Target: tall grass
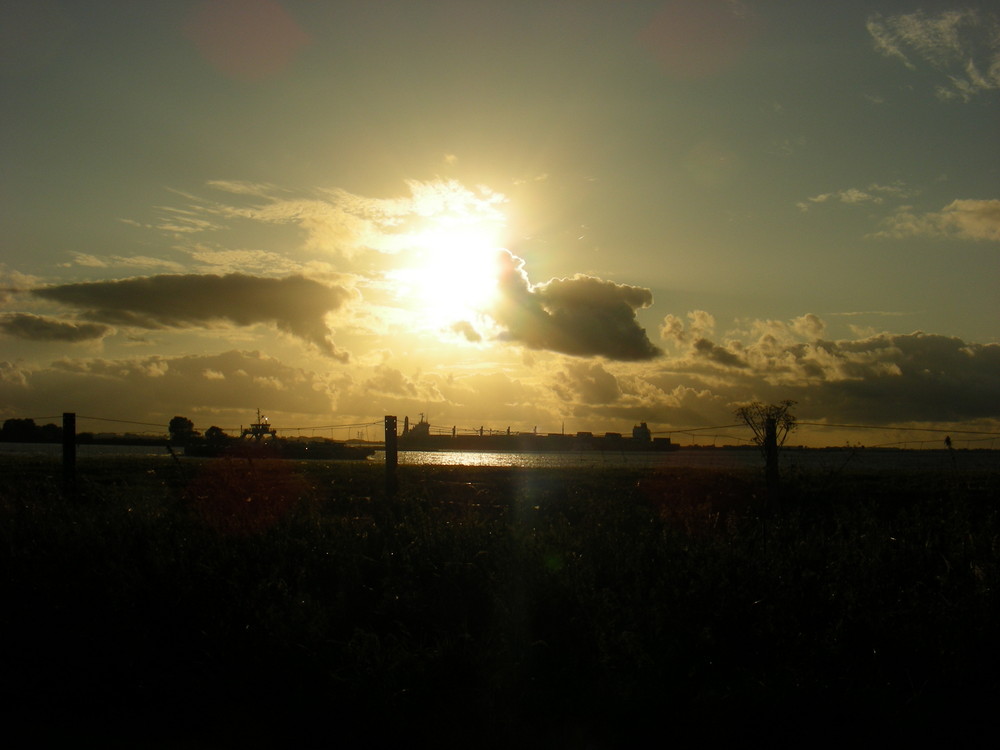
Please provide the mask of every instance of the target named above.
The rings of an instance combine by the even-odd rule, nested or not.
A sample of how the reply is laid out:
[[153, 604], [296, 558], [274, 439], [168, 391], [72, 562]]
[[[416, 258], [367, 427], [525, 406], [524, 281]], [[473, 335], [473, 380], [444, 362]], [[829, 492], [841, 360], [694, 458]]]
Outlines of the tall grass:
[[0, 554], [3, 558], [3, 704], [18, 722], [49, 739], [88, 738], [131, 745], [197, 742], [204, 747], [343, 744], [429, 738], [441, 744], [618, 746], [654, 732], [663, 739], [823, 736], [864, 726], [894, 737], [965, 733], [1000, 696], [998, 475], [798, 475], [786, 484], [779, 508], [756, 474], [687, 470], [533, 470], [400, 467], [400, 496], [390, 505], [382, 494], [382, 469], [361, 463], [81, 461], [77, 494], [63, 495], [57, 463], [6, 463], [0, 501]]

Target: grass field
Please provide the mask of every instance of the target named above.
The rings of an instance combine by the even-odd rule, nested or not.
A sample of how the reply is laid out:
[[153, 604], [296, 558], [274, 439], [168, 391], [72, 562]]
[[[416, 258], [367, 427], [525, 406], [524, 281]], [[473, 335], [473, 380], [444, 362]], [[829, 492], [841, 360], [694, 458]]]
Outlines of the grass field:
[[1000, 512], [1000, 472], [859, 475], [801, 474], [785, 481], [781, 497], [766, 497], [759, 472], [399, 467], [399, 494], [390, 502], [384, 495], [381, 465], [210, 460], [81, 459], [75, 492], [64, 491], [58, 462], [21, 459], [0, 463], [0, 555], [3, 561], [2, 701], [10, 734], [23, 727], [39, 742], [83, 740], [134, 747], [353, 747], [428, 738], [439, 746], [618, 747], [653, 741], [884, 739], [940, 738], [957, 742], [991, 726], [1000, 695]]

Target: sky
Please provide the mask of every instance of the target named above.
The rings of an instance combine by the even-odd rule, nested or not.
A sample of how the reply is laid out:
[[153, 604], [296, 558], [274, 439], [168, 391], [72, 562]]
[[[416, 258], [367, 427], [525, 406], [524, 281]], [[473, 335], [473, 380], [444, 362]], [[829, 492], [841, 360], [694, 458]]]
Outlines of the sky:
[[[0, 419], [61, 415], [166, 425], [176, 415], [229, 430], [252, 422], [259, 408], [276, 428], [325, 428], [317, 436], [377, 438], [383, 415], [426, 419], [439, 429], [627, 433], [640, 422], [680, 443], [706, 443], [743, 402], [792, 400], [802, 426], [789, 442], [811, 445], [934, 443], [948, 430], [959, 447], [998, 447], [1000, 418], [1000, 13], [991, 2], [708, 0], [436, 1], [166, 0], [72, 2], [16, 0], [0, 8], [3, 169], [0, 176]], [[157, 429], [81, 419], [79, 428], [96, 432]]]

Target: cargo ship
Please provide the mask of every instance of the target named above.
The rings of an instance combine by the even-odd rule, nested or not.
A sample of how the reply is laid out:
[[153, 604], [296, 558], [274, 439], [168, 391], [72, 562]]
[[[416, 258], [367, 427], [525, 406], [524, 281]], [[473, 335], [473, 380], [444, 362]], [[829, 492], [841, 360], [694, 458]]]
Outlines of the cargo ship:
[[450, 433], [431, 434], [431, 426], [421, 414], [420, 420], [410, 427], [408, 416], [404, 421], [403, 431], [398, 440], [398, 451], [442, 451], [520, 453], [536, 453], [594, 451], [623, 452], [632, 451], [657, 452], [676, 450], [679, 446], [666, 437], [653, 437], [646, 423], [634, 426], [630, 437], [613, 431], [600, 435], [589, 432], [578, 432], [574, 434], [556, 433], [546, 433], [492, 432], [488, 433], [482, 428], [475, 434], [458, 435], [453, 427]]

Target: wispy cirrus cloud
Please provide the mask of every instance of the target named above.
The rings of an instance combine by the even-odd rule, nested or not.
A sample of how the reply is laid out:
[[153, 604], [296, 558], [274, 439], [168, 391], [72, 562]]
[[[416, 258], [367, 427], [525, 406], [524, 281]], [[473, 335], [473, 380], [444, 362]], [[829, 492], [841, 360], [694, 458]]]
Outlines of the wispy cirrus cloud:
[[207, 212], [197, 205], [183, 208], [168, 206], [155, 206], [155, 210], [160, 214], [154, 222], [143, 223], [129, 218], [118, 219], [121, 223], [131, 226], [144, 229], [153, 229], [177, 237], [195, 234], [210, 231], [217, 231], [226, 228], [221, 223], [206, 216]]
[[125, 256], [114, 255], [110, 256], [99, 256], [92, 254], [77, 252], [73, 252], [73, 265], [95, 268], [108, 268], [161, 269], [176, 272], [184, 271], [184, 267], [181, 263], [164, 259], [141, 255]]
[[876, 49], [884, 55], [900, 60], [909, 69], [916, 70], [922, 64], [927, 65], [943, 74], [945, 80], [936, 87], [936, 94], [943, 99], [958, 99], [967, 101], [984, 92], [1000, 89], [1000, 17], [973, 9], [952, 9], [933, 16], [919, 10], [913, 13], [888, 16], [875, 15], [868, 19], [866, 27], [873, 39]]
[[158, 222], [140, 225], [180, 236], [219, 230], [234, 222], [245, 221], [260, 225], [296, 227], [305, 234], [301, 249], [317, 255], [352, 259], [367, 250], [390, 254], [397, 253], [412, 243], [412, 235], [428, 217], [450, 216], [458, 219], [474, 217], [478, 221], [503, 221], [499, 206], [508, 200], [503, 194], [482, 186], [472, 190], [453, 180], [407, 181], [408, 195], [386, 198], [366, 197], [338, 188], [313, 190], [309, 195], [294, 195], [270, 184], [214, 180], [205, 184], [211, 189], [229, 195], [225, 200], [208, 199], [184, 192], [173, 191], [189, 202], [181, 207], [158, 207], [163, 212]]
[[206, 182], [207, 186], [217, 190], [239, 195], [248, 195], [267, 198], [277, 192], [280, 192], [278, 187], [269, 183], [259, 183], [237, 180], [210, 180]]
[[222, 274], [239, 272], [257, 274], [284, 274], [291, 275], [302, 271], [304, 265], [282, 254], [263, 250], [231, 248], [203, 243], [198, 243], [181, 249], [183, 253], [189, 257], [198, 272]]

